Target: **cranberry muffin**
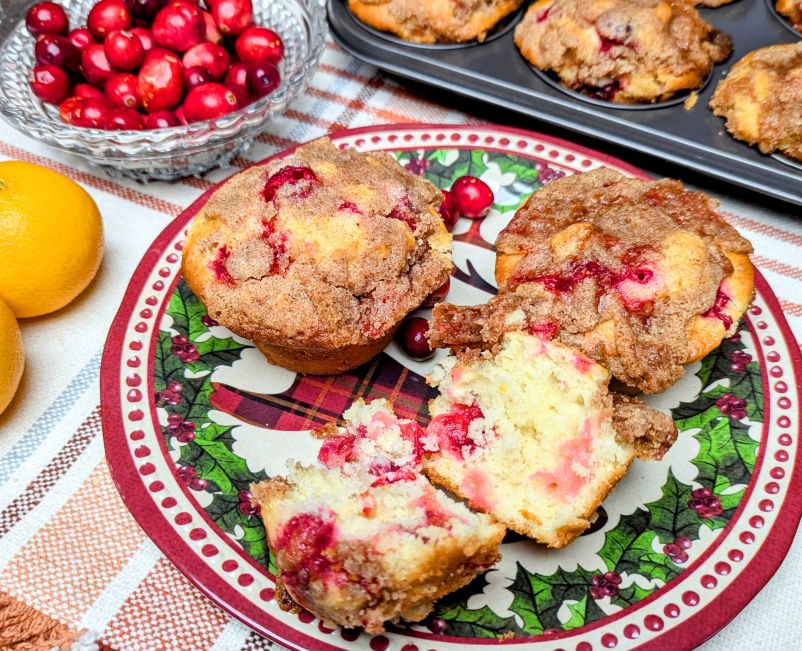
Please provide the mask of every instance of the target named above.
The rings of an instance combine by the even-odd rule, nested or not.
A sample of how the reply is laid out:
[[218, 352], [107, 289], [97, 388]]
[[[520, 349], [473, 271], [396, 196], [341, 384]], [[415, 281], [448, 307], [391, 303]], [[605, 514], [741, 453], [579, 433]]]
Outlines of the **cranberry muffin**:
[[718, 85], [709, 105], [715, 115], [726, 118], [726, 128], [735, 138], [757, 146], [763, 154], [778, 152], [802, 161], [802, 41], [794, 44], [776, 45], [756, 50], [748, 54], [735, 64], [724, 79]]
[[539, 0], [532, 5], [515, 31], [515, 42], [524, 57], [534, 66], [545, 71], [553, 71], [567, 87], [607, 101], [626, 104], [645, 103], [667, 100], [677, 92], [699, 87], [715, 64], [727, 58], [733, 49], [730, 38], [714, 29], [702, 19], [691, 3], [686, 0]]
[[776, 9], [778, 13], [786, 17], [793, 25], [795, 29], [802, 30], [802, 0], [776, 0]]
[[475, 347], [498, 342], [505, 331], [528, 330], [578, 348], [582, 353], [605, 366], [622, 384], [649, 393], [662, 392], [682, 376], [684, 365], [699, 359], [717, 346], [723, 337], [734, 333], [738, 322], [754, 295], [751, 245], [721, 218], [715, 201], [703, 193], [687, 191], [678, 180], [648, 181], [628, 178], [613, 170], [604, 168], [555, 181], [534, 193], [498, 237], [496, 271], [500, 292], [485, 305], [467, 308], [444, 304], [435, 307], [429, 336], [435, 346]]
[[255, 166], [232, 177], [215, 192], [190, 225], [184, 249], [183, 272], [187, 282], [206, 307], [210, 316], [237, 334], [252, 340], [271, 362], [297, 372], [320, 374], [341, 373], [365, 363], [386, 346], [403, 317], [446, 281], [451, 270], [450, 237], [437, 210], [443, 194], [426, 180], [407, 173], [389, 154], [340, 150], [324, 138], [297, 148], [291, 157]]
[[363, 628], [370, 633], [382, 632], [386, 622], [419, 621], [431, 612], [435, 600], [465, 585], [499, 559], [499, 546], [506, 530], [485, 514], [478, 514], [432, 486], [420, 472], [425, 433], [417, 423], [396, 418], [387, 402], [379, 400], [366, 404], [359, 400], [345, 413], [346, 427], [327, 426], [316, 434], [325, 438], [318, 457], [325, 467], [295, 465], [285, 477], [276, 477], [252, 487], [277, 568], [277, 601], [286, 610], [305, 608], [330, 624]]
[[646, 406], [642, 401], [608, 392], [609, 372], [573, 348], [523, 332], [509, 332], [494, 351], [464, 352], [447, 357], [428, 380], [441, 392], [430, 404], [432, 419], [426, 431], [432, 442], [424, 451], [424, 473], [437, 484], [468, 501], [469, 506], [486, 513], [509, 528], [552, 547], [564, 547], [586, 530], [594, 513], [636, 457], [659, 460], [676, 439], [677, 431], [670, 417]]
[[348, 0], [349, 9], [360, 21], [373, 28], [393, 34], [406, 41], [425, 44], [444, 43], [459, 43], [484, 40], [487, 34], [505, 17], [519, 8], [523, 0]]

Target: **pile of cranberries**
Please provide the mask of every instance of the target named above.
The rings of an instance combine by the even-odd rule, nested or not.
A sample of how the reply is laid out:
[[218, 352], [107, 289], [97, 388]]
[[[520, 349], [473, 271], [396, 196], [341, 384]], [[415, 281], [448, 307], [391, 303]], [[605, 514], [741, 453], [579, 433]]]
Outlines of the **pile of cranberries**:
[[31, 89], [43, 102], [58, 105], [62, 121], [75, 126], [115, 130], [134, 130], [163, 128], [221, 117], [269, 94], [281, 84], [278, 66], [284, 55], [282, 39], [269, 28], [253, 25], [252, 0], [206, 0], [208, 6], [199, 4], [200, 0], [100, 0], [90, 9], [86, 25], [71, 30], [66, 12], [59, 4], [47, 1], [33, 5], [26, 15], [27, 30], [35, 37], [35, 66], [32, 74]]
[[[452, 230], [460, 216], [472, 219], [481, 219], [488, 214], [495, 200], [492, 189], [480, 179], [472, 176], [463, 176], [456, 179], [449, 190], [442, 190], [444, 198], [438, 209], [447, 229]], [[409, 357], [417, 361], [424, 361], [432, 358], [434, 353], [429, 344], [428, 335], [429, 321], [422, 317], [413, 317], [404, 321], [397, 332], [396, 339], [399, 345]], [[450, 288], [450, 278], [445, 283], [431, 294], [423, 303], [422, 307], [431, 307], [444, 300]]]

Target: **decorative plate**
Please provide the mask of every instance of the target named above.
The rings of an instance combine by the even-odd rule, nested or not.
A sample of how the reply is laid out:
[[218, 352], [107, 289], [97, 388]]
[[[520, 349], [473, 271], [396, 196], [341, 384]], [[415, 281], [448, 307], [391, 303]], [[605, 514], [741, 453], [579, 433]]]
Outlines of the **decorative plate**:
[[[738, 333], [688, 371], [679, 384], [648, 402], [671, 413], [682, 433], [662, 462], [636, 463], [603, 504], [591, 529], [567, 548], [553, 551], [512, 534], [504, 542], [501, 561], [464, 589], [442, 600], [427, 621], [373, 636], [354, 630], [330, 630], [306, 611], [297, 615], [281, 612], [274, 599], [273, 565], [260, 519], [248, 503], [248, 484], [283, 471], [287, 458], [312, 462], [317, 446], [307, 430], [339, 418], [354, 398], [388, 397], [402, 416], [425, 422], [430, 391], [422, 379], [444, 352], [425, 364], [412, 361], [394, 344], [359, 370], [337, 377], [300, 376], [269, 364], [253, 346], [212, 321], [180, 276], [181, 247], [187, 224], [208, 197], [208, 192], [163, 231], [137, 268], [107, 339], [102, 366], [104, 440], [112, 475], [128, 508], [157, 546], [214, 602], [259, 632], [291, 648], [412, 651], [502, 644], [537, 649], [692, 648], [733, 618], [767, 581], [787, 552], [802, 511], [802, 464], [800, 452], [800, 353], [771, 290], [758, 273], [756, 298]], [[479, 176], [495, 190], [496, 205], [484, 221], [460, 220], [454, 232], [454, 270], [449, 301], [475, 305], [494, 291], [493, 241], [531, 191], [562, 176], [606, 165], [638, 177], [645, 175], [627, 164], [565, 142], [532, 133], [492, 127], [424, 126], [375, 127], [340, 133], [332, 139], [341, 147], [389, 151], [409, 170], [444, 188], [464, 173]]]

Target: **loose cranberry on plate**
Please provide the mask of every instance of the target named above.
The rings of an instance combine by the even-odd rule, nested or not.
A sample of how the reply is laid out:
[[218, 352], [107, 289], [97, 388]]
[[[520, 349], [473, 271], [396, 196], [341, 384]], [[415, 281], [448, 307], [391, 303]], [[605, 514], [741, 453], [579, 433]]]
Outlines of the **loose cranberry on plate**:
[[136, 75], [129, 73], [120, 73], [114, 75], [107, 80], [105, 86], [105, 94], [110, 103], [114, 106], [135, 109], [139, 108], [141, 104], [138, 88], [138, 79]]
[[205, 22], [205, 35], [206, 41], [216, 44], [221, 44], [223, 40], [223, 35], [210, 12], [202, 10], [203, 17]]
[[265, 61], [277, 65], [283, 57], [283, 43], [278, 34], [265, 27], [253, 26], [245, 30], [236, 40], [235, 47], [237, 55], [242, 62], [254, 62]]
[[38, 64], [51, 64], [65, 69], [70, 72], [77, 72], [79, 68], [81, 59], [81, 53], [71, 42], [67, 37], [55, 34], [44, 34], [37, 39], [34, 49], [35, 59]]
[[89, 128], [105, 128], [105, 122], [108, 111], [108, 105], [104, 102], [93, 99], [80, 99], [73, 113], [72, 121], [72, 125]]
[[81, 98], [90, 98], [102, 101], [106, 101], [106, 96], [103, 91], [88, 83], [83, 83], [83, 82], [75, 85], [72, 91], [72, 95]]
[[434, 353], [430, 346], [427, 334], [429, 327], [429, 323], [427, 319], [420, 317], [413, 317], [404, 321], [401, 325], [396, 335], [396, 339], [404, 352], [413, 359], [417, 361], [424, 361], [433, 357]]
[[190, 122], [202, 121], [217, 118], [236, 110], [238, 106], [237, 98], [231, 90], [218, 83], [208, 83], [190, 90], [182, 106], [186, 119]]
[[81, 53], [87, 49], [89, 45], [96, 43], [90, 31], [84, 27], [73, 29], [67, 37], [76, 49]]
[[205, 39], [205, 22], [199, 7], [195, 5], [180, 1], [170, 3], [160, 10], [153, 22], [152, 29], [155, 42], [159, 45], [180, 53], [185, 52]]
[[28, 11], [26, 15], [26, 26], [30, 34], [36, 37], [42, 34], [66, 34], [69, 28], [69, 22], [68, 17], [64, 9], [59, 5], [53, 2], [40, 2], [32, 6]]
[[161, 110], [150, 114], [145, 117], [145, 129], [158, 129], [179, 126], [180, 123], [174, 112], [167, 110]]
[[142, 130], [144, 127], [144, 121], [141, 115], [135, 110], [123, 107], [119, 107], [109, 110], [105, 121], [104, 128], [108, 130]]
[[153, 56], [148, 58], [141, 68], [138, 75], [138, 89], [142, 104], [146, 111], [151, 112], [164, 109], [171, 109], [178, 105], [183, 97], [185, 86], [183, 68], [177, 56], [169, 52], [160, 56]]
[[250, 65], [247, 72], [247, 86], [250, 94], [257, 98], [263, 97], [274, 91], [280, 84], [280, 76], [277, 68], [272, 64], [268, 62], [257, 62]]
[[136, 19], [148, 21], [154, 18], [164, 4], [164, 0], [126, 0], [126, 4], [132, 16]]
[[101, 0], [90, 9], [87, 19], [87, 26], [95, 38], [102, 42], [108, 34], [117, 30], [126, 30], [132, 26], [132, 18], [124, 0]]
[[105, 54], [104, 45], [96, 43], [89, 46], [83, 53], [81, 59], [81, 69], [87, 81], [94, 85], [102, 85], [115, 73]]
[[36, 65], [33, 69], [33, 78], [30, 85], [35, 95], [42, 101], [53, 104], [58, 104], [65, 100], [70, 92], [70, 80], [69, 76], [63, 69], [51, 64]]
[[253, 10], [251, 0], [210, 0], [212, 16], [223, 35], [236, 36], [241, 34], [253, 24]]
[[220, 81], [225, 76], [230, 64], [230, 56], [226, 49], [219, 45], [207, 42], [204, 42], [194, 46], [185, 53], [182, 58], [182, 62], [185, 68], [201, 67], [207, 70], [214, 81]]
[[224, 85], [231, 90], [237, 97], [240, 108], [244, 107], [246, 104], [250, 103], [250, 92], [247, 85], [247, 76], [249, 68], [248, 64], [238, 62], [232, 64], [227, 73], [224, 81]]
[[135, 70], [140, 67], [144, 59], [145, 51], [141, 41], [138, 36], [129, 31], [123, 30], [119, 30], [109, 33], [104, 42], [104, 49], [107, 59], [114, 68], [125, 71]]
[[489, 186], [481, 180], [472, 176], [462, 176], [455, 180], [450, 189], [459, 212], [463, 216], [472, 219], [478, 219], [486, 216], [494, 203], [494, 195]]
[[443, 285], [434, 291], [426, 298], [422, 304], [423, 307], [432, 307], [444, 300], [450, 289], [450, 276]]
[[459, 211], [453, 195], [449, 190], [442, 190], [444, 197], [438, 209], [447, 230], [451, 231], [455, 225], [459, 217]]
[[143, 27], [132, 27], [129, 31], [138, 37], [142, 45], [144, 51], [146, 55], [155, 47], [155, 44], [151, 30]]
[[195, 66], [190, 68], [184, 68], [184, 74], [187, 90], [190, 90], [198, 86], [209, 83], [213, 81], [212, 77], [208, 70], [199, 66]]

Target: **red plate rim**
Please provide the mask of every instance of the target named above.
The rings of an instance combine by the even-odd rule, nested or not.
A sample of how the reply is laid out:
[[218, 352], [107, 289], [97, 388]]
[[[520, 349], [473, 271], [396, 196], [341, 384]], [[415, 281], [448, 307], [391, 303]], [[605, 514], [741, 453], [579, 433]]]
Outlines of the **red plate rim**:
[[[225, 180], [205, 192], [163, 229], [140, 261], [128, 285], [107, 337], [101, 363], [100, 384], [104, 448], [112, 479], [125, 505], [152, 541], [183, 574], [218, 606], [256, 631], [290, 648], [336, 650], [341, 648], [311, 637], [269, 615], [243, 598], [211, 569], [195, 560], [195, 554], [173, 529], [148, 495], [140, 475], [130, 455], [114, 455], [114, 449], [124, 436], [123, 415], [119, 399], [122, 343], [135, 303], [131, 296], [138, 296], [148, 275], [169, 243]], [[765, 585], [777, 570], [787, 554], [802, 516], [802, 455], [797, 454], [791, 477], [775, 522], [764, 543], [740, 574], [749, 573], [750, 581], [740, 577], [720, 593], [711, 604], [648, 643], [641, 645], [642, 649], [690, 648], [703, 642], [732, 620]], [[391, 124], [338, 131], [328, 135], [333, 139], [362, 134], [392, 131], [396, 133], [445, 130], [469, 133], [484, 129], [499, 133], [533, 138], [565, 148], [626, 170], [635, 177], [650, 178], [645, 172], [619, 159], [561, 139], [526, 130], [489, 124], [469, 125], [423, 124]], [[802, 417], [802, 354], [777, 300], [763, 276], [756, 270], [756, 287], [777, 324], [788, 348]], [[496, 149], [509, 153], [518, 153], [512, 148], [486, 147], [479, 140], [472, 142], [433, 141], [430, 145], [463, 149]], [[300, 144], [253, 164], [260, 164], [289, 154]], [[498, 645], [501, 641], [488, 640], [487, 644]], [[395, 149], [406, 148], [400, 141]]]

